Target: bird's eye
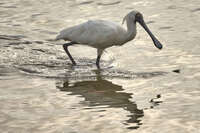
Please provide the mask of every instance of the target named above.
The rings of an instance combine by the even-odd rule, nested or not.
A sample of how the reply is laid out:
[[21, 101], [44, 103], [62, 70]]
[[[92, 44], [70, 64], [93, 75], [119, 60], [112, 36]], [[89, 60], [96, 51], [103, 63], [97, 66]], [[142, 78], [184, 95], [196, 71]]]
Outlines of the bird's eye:
[[137, 13], [135, 16], [135, 20], [138, 21], [142, 20], [143, 18], [142, 14], [141, 13]]
[[141, 16], [140, 12], [139, 14], [138, 12], [136, 15], [136, 18], [140, 18]]

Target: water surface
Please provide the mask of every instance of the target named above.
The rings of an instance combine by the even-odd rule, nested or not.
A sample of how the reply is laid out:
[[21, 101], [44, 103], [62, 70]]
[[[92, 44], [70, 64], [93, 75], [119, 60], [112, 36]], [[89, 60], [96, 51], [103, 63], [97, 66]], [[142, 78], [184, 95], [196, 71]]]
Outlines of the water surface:
[[[166, 133], [175, 133], [179, 132], [184, 133], [198, 133], [200, 122], [200, 89], [200, 44], [200, 28], [199, 1], [193, 0], [189, 2], [182, 0], [169, 0], [164, 2], [160, 0], [151, 1], [149, 0], [136, 0], [132, 1], [128, 0], [102, 0], [98, 1], [86, 0], [72, 0], [68, 1], [62, 0], [53, 1], [47, 0], [40, 1], [30, 0], [1, 0], [0, 5], [0, 105], [0, 132], [35, 132], [40, 133], [47, 132], [51, 133], [55, 132], [74, 133], [84, 132], [88, 133], [111, 132], [122, 133], [126, 132], [137, 133], [155, 133], [159, 132]], [[96, 50], [92, 48], [79, 46], [73, 46], [69, 48], [78, 65], [73, 67], [70, 61], [62, 48], [63, 41], [52, 41], [61, 29], [84, 22], [90, 19], [101, 19], [113, 21], [117, 23], [121, 23], [124, 16], [132, 10], [138, 10], [143, 13], [145, 20], [152, 31], [164, 46], [163, 50], [160, 51], [155, 48], [150, 38], [144, 30], [138, 25], [138, 33], [134, 41], [129, 42], [125, 45], [120, 47], [112, 47], [106, 50], [102, 58], [102, 71], [96, 70], [95, 62], [96, 54]]]

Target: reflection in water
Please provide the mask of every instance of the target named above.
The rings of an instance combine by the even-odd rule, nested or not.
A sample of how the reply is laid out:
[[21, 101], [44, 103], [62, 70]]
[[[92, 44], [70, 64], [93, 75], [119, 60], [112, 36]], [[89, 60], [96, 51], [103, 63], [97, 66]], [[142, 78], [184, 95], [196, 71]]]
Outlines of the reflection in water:
[[132, 114], [128, 116], [130, 118], [123, 124], [133, 123], [137, 124], [137, 126], [127, 127], [130, 129], [137, 129], [141, 123], [142, 125], [141, 120], [138, 119], [144, 116], [144, 114], [143, 110], [138, 109], [136, 104], [130, 100], [132, 93], [130, 93], [120, 92], [124, 90], [121, 86], [114, 84], [111, 82], [101, 78], [101, 77], [98, 71], [96, 72], [97, 76], [95, 81], [83, 81], [77, 82], [72, 85], [67, 81], [63, 84], [63, 87], [56, 87], [58, 88], [62, 91], [71, 92], [70, 96], [71, 95], [78, 95], [84, 97], [86, 102], [82, 102], [81, 104], [83, 104], [87, 103], [87, 107], [88, 106], [91, 108], [95, 106], [105, 106], [108, 108], [121, 108], [126, 110], [130, 112]]

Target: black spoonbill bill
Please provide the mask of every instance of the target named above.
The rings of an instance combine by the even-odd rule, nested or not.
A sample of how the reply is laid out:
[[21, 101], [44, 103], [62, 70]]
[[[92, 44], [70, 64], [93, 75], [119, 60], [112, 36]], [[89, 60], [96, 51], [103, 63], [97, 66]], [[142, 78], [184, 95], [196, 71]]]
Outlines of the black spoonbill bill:
[[127, 29], [125, 29], [119, 25], [112, 22], [101, 20], [90, 20], [84, 23], [71, 27], [67, 28], [63, 30], [57, 35], [56, 40], [62, 39], [70, 42], [63, 44], [63, 47], [65, 51], [69, 57], [74, 66], [76, 63], [71, 55], [68, 50], [68, 46], [76, 44], [87, 45], [93, 47], [97, 49], [97, 54], [96, 65], [99, 69], [100, 67], [99, 63], [102, 54], [104, 50], [105, 49], [112, 46], [120, 46], [124, 44], [129, 41], [133, 40], [135, 38], [136, 34], [136, 22], [137, 22], [144, 28], [151, 38], [154, 44], [158, 49], [162, 49], [162, 45], [156, 38], [149, 29], [145, 23], [143, 19], [143, 15], [140, 12], [136, 11], [132, 11], [126, 15], [123, 20], [123, 24], [125, 20], [127, 24]]

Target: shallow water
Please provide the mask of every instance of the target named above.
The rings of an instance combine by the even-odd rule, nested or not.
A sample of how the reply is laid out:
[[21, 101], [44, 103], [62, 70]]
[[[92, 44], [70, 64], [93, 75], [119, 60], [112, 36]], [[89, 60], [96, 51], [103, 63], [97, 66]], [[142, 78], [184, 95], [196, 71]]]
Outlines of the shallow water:
[[[111, 132], [122, 133], [126, 132], [137, 133], [175, 133], [179, 132], [184, 133], [198, 133], [200, 122], [200, 52], [200, 25], [200, 1], [192, 0], [189, 2], [182, 0], [168, 0], [164, 2], [160, 0], [151, 1], [149, 0], [136, 0], [132, 1], [128, 0], [102, 0], [98, 1], [86, 0], [59, 0], [55, 1], [45, 0], [41, 1], [29, 0], [1, 0], [0, 5], [0, 108], [0, 132], [18, 132], [22, 133], [31, 132], [52, 132], [77, 133], [81, 132], [92, 133], [100, 132], [104, 133]], [[52, 41], [61, 29], [92, 19], [103, 19], [121, 23], [123, 16], [135, 9], [143, 13], [144, 18], [152, 32], [157, 36], [164, 46], [163, 50], [160, 51], [155, 48], [151, 40], [144, 30], [139, 25], [137, 37], [132, 41], [121, 47], [114, 47], [107, 49], [102, 58], [102, 71], [96, 70], [95, 62], [96, 54], [96, 50], [92, 48], [79, 46], [74, 46], [70, 47], [70, 51], [77, 62], [77, 66], [72, 66], [70, 61], [63, 50], [61, 45], [65, 41]]]

